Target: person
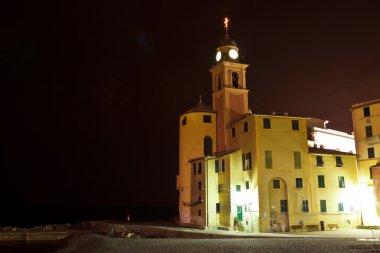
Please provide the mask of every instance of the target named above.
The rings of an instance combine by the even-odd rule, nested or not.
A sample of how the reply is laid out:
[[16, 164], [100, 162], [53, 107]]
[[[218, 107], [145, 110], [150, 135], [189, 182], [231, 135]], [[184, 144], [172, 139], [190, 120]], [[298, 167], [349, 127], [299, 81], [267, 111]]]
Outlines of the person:
[[234, 221], [234, 230], [237, 230], [238, 222], [237, 218], [235, 216]]
[[127, 222], [130, 222], [130, 216], [127, 212], [126, 217]]

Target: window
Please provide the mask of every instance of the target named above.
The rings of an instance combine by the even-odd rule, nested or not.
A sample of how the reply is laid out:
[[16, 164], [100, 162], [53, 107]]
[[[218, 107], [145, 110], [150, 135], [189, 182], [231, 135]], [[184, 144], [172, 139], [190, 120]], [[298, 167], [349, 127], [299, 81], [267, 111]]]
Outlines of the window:
[[343, 212], [344, 210], [344, 203], [340, 202], [338, 204], [338, 210], [339, 212]]
[[198, 210], [198, 216], [201, 216], [202, 214], [201, 210]]
[[302, 178], [296, 178], [296, 188], [298, 189], [303, 188], [303, 185]]
[[246, 181], [246, 189], [249, 189], [249, 181]]
[[211, 115], [203, 115], [203, 122], [206, 123], [211, 123]]
[[197, 167], [196, 169], [197, 166], [196, 165], [198, 164], [194, 163], [193, 164], [193, 174], [196, 175]]
[[202, 182], [200, 181], [198, 181], [198, 189], [201, 190], [202, 188]]
[[241, 185], [236, 185], [236, 190], [237, 192], [241, 192]]
[[327, 212], [326, 201], [327, 200], [320, 200], [320, 212]]
[[198, 164], [198, 174], [201, 174], [202, 172], [202, 164], [200, 161]]
[[263, 118], [263, 128], [266, 129], [271, 129], [271, 122], [269, 118]]
[[280, 200], [280, 206], [281, 212], [288, 212], [288, 205], [287, 200]]
[[248, 122], [244, 122], [244, 132], [248, 132]]
[[339, 184], [339, 188], [345, 188], [345, 180], [343, 176], [339, 176], [338, 179]]
[[204, 156], [211, 156], [212, 154], [212, 138], [208, 136], [207, 135], [204, 139]]
[[248, 170], [252, 169], [252, 163], [251, 156], [251, 152], [249, 152], [245, 154], [242, 154], [242, 162], [243, 170]]
[[239, 76], [237, 72], [232, 72], [232, 82], [233, 88], [238, 88]]
[[221, 172], [224, 172], [225, 170], [225, 161], [223, 158], [221, 161]]
[[302, 212], [309, 212], [308, 200], [303, 200], [302, 203]]
[[343, 166], [342, 157], [338, 156], [336, 156], [336, 167], [342, 167]]
[[265, 151], [265, 168], [270, 169], [272, 168], [272, 151]]
[[317, 166], [324, 166], [324, 164], [323, 157], [320, 155], [318, 155], [316, 156]]
[[216, 213], [219, 213], [221, 208], [220, 207], [220, 203], [216, 203]]
[[220, 192], [218, 193], [223, 192], [223, 184], [218, 184], [218, 192]]
[[301, 169], [301, 153], [298, 151], [294, 151], [294, 165], [295, 169]]
[[325, 180], [323, 175], [318, 175], [318, 187], [321, 188], [325, 188]]
[[363, 109], [364, 117], [367, 117], [371, 116], [370, 111], [370, 107], [364, 107]]
[[235, 137], [236, 135], [235, 128], [232, 128], [232, 137]]
[[273, 189], [280, 189], [280, 180], [276, 179], [274, 179], [273, 182]]
[[198, 203], [201, 203], [202, 201], [202, 199], [200, 195], [198, 198]]
[[182, 120], [182, 124], [183, 126], [187, 124], [187, 119], [185, 116]]
[[215, 160], [215, 173], [219, 173], [219, 160]]
[[365, 127], [366, 135], [367, 138], [370, 137], [374, 136], [373, 135], [372, 130], [372, 126], [370, 125]]
[[221, 77], [219, 73], [218, 78], [218, 90], [220, 90], [222, 85], [221, 81]]
[[297, 120], [292, 120], [292, 130], [299, 130], [299, 121]]
[[367, 149], [368, 153], [368, 158], [375, 158], [374, 148], [372, 147]]
[[370, 175], [370, 179], [374, 178], [373, 177], [372, 172], [372, 167], [369, 168]]

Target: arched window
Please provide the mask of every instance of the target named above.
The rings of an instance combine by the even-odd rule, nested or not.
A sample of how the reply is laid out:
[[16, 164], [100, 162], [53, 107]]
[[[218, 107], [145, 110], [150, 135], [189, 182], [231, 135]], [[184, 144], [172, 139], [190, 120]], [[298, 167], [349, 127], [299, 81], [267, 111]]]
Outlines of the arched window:
[[233, 72], [232, 75], [232, 82], [233, 88], [238, 88], [239, 76], [237, 72]]
[[219, 73], [218, 78], [218, 90], [220, 90], [222, 85], [221, 82], [221, 77]]
[[212, 154], [212, 138], [208, 136], [207, 135], [204, 139], [204, 156], [211, 156]]

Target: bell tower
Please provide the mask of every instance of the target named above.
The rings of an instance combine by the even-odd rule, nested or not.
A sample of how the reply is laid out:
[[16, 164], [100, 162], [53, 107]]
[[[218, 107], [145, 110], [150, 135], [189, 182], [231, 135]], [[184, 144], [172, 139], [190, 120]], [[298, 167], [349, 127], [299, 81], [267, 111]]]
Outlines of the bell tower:
[[250, 65], [240, 63], [239, 49], [235, 41], [229, 37], [228, 30], [228, 18], [225, 18], [224, 22], [226, 31], [225, 36], [220, 42], [219, 46], [216, 50], [216, 65], [210, 69], [212, 76], [212, 84], [213, 110], [217, 112], [217, 152], [228, 150], [227, 137], [227, 127], [243, 118], [248, 112], [248, 93], [250, 91], [246, 89], [246, 68]]

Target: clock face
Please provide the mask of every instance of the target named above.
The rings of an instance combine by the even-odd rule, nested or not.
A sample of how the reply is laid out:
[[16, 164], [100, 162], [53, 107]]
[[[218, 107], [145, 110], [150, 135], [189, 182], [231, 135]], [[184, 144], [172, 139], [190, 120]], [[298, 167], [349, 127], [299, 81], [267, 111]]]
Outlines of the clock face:
[[229, 49], [229, 57], [233, 59], [237, 59], [238, 57], [238, 53], [235, 49], [231, 49], [230, 51]]
[[216, 61], [219, 61], [221, 58], [221, 53], [219, 50], [216, 55]]

